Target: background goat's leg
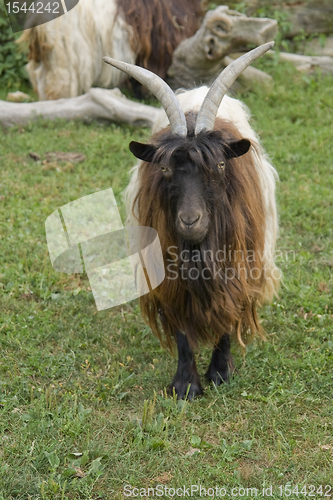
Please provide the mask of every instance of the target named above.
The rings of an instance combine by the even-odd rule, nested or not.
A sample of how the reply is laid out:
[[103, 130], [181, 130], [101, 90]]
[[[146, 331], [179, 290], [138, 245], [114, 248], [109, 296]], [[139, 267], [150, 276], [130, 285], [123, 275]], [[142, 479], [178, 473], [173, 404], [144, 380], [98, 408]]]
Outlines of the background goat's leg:
[[205, 376], [209, 381], [213, 381], [216, 385], [220, 385], [223, 381], [227, 381], [230, 376], [235, 370], [233, 360], [230, 351], [230, 338], [228, 334], [221, 337], [217, 345], [213, 351], [211, 362]]
[[173, 380], [169, 387], [169, 391], [172, 395], [174, 387], [178, 399], [185, 399], [186, 394], [190, 383], [190, 387], [187, 398], [192, 399], [196, 396], [203, 394], [203, 391], [197, 371], [194, 355], [192, 350], [185, 335], [178, 331], [177, 332], [178, 364], [177, 371]]

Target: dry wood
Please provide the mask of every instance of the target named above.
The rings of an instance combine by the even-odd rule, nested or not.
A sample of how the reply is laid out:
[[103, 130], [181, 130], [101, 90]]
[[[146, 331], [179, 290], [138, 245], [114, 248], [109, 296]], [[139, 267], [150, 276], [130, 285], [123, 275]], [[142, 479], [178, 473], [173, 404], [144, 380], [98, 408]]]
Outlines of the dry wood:
[[284, 61], [292, 63], [298, 70], [303, 72], [310, 73], [320, 68], [323, 74], [333, 74], [333, 57], [325, 56], [306, 56], [297, 54], [285, 53], [280, 53], [279, 55], [280, 61]]
[[[322, 33], [329, 34], [333, 33], [333, 0], [245, 0], [245, 11], [248, 16], [255, 15], [259, 8], [268, 11], [272, 11], [276, 10], [285, 13], [285, 19], [288, 24], [288, 30], [287, 37], [292, 37], [300, 33], [313, 34]], [[217, 5], [227, 5], [231, 6], [235, 3], [234, 0], [213, 0]], [[203, 0], [203, 5], [206, 9], [211, 0]]]
[[68, 120], [75, 119], [86, 120], [103, 119], [118, 123], [127, 123], [138, 126], [140, 125], [151, 126], [157, 116], [161, 112], [158, 108], [131, 101], [124, 96], [117, 88], [111, 90], [98, 88], [91, 88], [88, 93], [81, 96], [65, 99], [67, 98], [51, 101], [43, 101], [28, 103], [16, 103], [0, 101], [0, 121], [4, 126], [23, 125], [31, 120], [35, 120], [40, 117], [52, 120], [59, 118]]
[[[277, 22], [271, 19], [263, 18], [251, 18], [232, 10], [224, 5], [206, 13], [200, 28], [196, 34], [180, 43], [173, 55], [172, 63], [167, 74], [167, 82], [175, 89], [181, 87], [189, 88], [203, 84], [210, 84], [227, 64], [226, 56], [249, 44], [260, 45], [274, 39], [277, 33]], [[268, 80], [261, 75], [258, 80]], [[255, 79], [257, 74], [253, 73]]]
[[[327, 56], [308, 56], [296, 54], [280, 52], [278, 55], [280, 61], [290, 62], [295, 66], [297, 70], [310, 73], [319, 68], [323, 74], [333, 74], [333, 57]], [[270, 76], [254, 68], [249, 67], [239, 78], [239, 81], [246, 86], [248, 86], [250, 82], [254, 80], [258, 81], [262, 78], [262, 83], [269, 82]], [[228, 65], [234, 59], [241, 56], [244, 53], [231, 54], [232, 58], [228, 57], [224, 59]], [[271, 50], [267, 54], [276, 55], [275, 51]]]

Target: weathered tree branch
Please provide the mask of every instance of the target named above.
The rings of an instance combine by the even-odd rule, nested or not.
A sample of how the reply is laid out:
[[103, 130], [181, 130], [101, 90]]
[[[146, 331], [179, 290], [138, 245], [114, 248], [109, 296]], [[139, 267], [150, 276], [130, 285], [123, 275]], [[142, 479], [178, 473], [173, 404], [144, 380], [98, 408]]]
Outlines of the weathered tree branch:
[[52, 101], [43, 101], [28, 103], [16, 103], [0, 101], [0, 121], [4, 126], [23, 125], [31, 120], [35, 120], [40, 117], [52, 120], [59, 118], [68, 120], [75, 119], [86, 120], [103, 119], [118, 123], [128, 123], [136, 126], [143, 125], [151, 127], [160, 110], [157, 108], [132, 101], [128, 99], [116, 88], [111, 90], [98, 88], [91, 88], [88, 93], [74, 98], [65, 98]]
[[[173, 55], [172, 63], [167, 74], [167, 80], [173, 89], [181, 87], [189, 88], [203, 84], [210, 84], [227, 64], [226, 56], [250, 44], [260, 45], [274, 39], [277, 33], [277, 22], [271, 19], [263, 18], [250, 18], [235, 11], [230, 10], [224, 5], [206, 13], [200, 28], [196, 34], [180, 43]], [[247, 79], [247, 85], [254, 80], [257, 81], [258, 73], [252, 71], [252, 78]], [[261, 71], [259, 82], [271, 79], [267, 74], [266, 80]]]
[[[254, 15], [260, 8], [265, 9], [273, 7], [285, 16], [285, 27], [287, 30], [287, 37], [291, 38], [300, 33], [313, 34], [324, 33], [329, 34], [333, 33], [333, 0], [245, 0], [245, 11], [248, 16]], [[218, 5], [234, 5], [234, 0], [213, 0]], [[207, 8], [211, 0], [203, 0], [203, 8]]]
[[284, 61], [289, 62], [295, 65], [296, 69], [303, 72], [310, 73], [314, 71], [318, 68], [320, 68], [323, 74], [333, 74], [333, 57], [325, 56], [308, 56], [296, 54], [286, 53], [280, 52], [279, 57], [280, 61]]

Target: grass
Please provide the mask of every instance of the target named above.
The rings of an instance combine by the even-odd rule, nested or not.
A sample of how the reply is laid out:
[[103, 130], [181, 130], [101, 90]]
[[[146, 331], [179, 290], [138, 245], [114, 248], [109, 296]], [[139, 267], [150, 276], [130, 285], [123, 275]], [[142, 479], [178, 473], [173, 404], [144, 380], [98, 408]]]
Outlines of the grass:
[[[200, 485], [205, 488], [226, 488], [225, 498], [253, 497], [257, 487], [257, 498], [272, 492], [271, 498], [304, 498], [306, 492], [318, 499], [331, 492], [333, 460], [333, 321], [332, 278], [333, 256], [333, 206], [332, 77], [302, 76], [287, 66], [268, 61], [262, 66], [274, 76], [275, 86], [269, 93], [247, 93], [242, 97], [252, 111], [254, 124], [281, 177], [277, 192], [280, 216], [279, 263], [285, 277], [278, 300], [262, 309], [261, 316], [267, 335], [267, 342], [256, 341], [249, 346], [246, 358], [234, 345], [233, 352], [239, 372], [230, 383], [219, 388], [207, 385], [204, 396], [190, 403], [167, 398], [164, 390], [174, 374], [177, 361], [164, 351], [143, 321], [136, 301], [113, 309], [97, 312], [85, 275], [62, 275], [52, 269], [45, 240], [44, 225], [46, 217], [65, 203], [112, 186], [124, 219], [121, 193], [128, 181], [133, 158], [127, 148], [130, 139], [146, 141], [150, 131], [126, 126], [69, 122], [39, 122], [2, 131], [0, 145], [1, 308], [0, 339], [0, 499], [124, 499], [124, 486], [150, 489], [159, 484], [166, 488]], [[32, 150], [44, 158], [46, 151], [74, 151], [86, 154], [86, 160], [80, 164], [35, 162], [28, 156]], [[208, 362], [209, 348], [198, 353], [198, 370], [203, 373]], [[172, 491], [159, 498], [172, 498]]]

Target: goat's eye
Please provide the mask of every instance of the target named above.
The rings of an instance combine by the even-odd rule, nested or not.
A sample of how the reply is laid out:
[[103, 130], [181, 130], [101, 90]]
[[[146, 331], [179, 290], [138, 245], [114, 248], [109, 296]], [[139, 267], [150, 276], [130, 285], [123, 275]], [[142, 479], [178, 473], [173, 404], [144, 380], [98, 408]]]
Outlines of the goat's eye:
[[225, 162], [223, 161], [222, 161], [217, 164], [219, 165], [217, 165], [219, 170], [224, 170], [225, 166]]
[[164, 165], [160, 165], [160, 169], [163, 175], [163, 177], [170, 180], [172, 177], [172, 172], [170, 168]]

